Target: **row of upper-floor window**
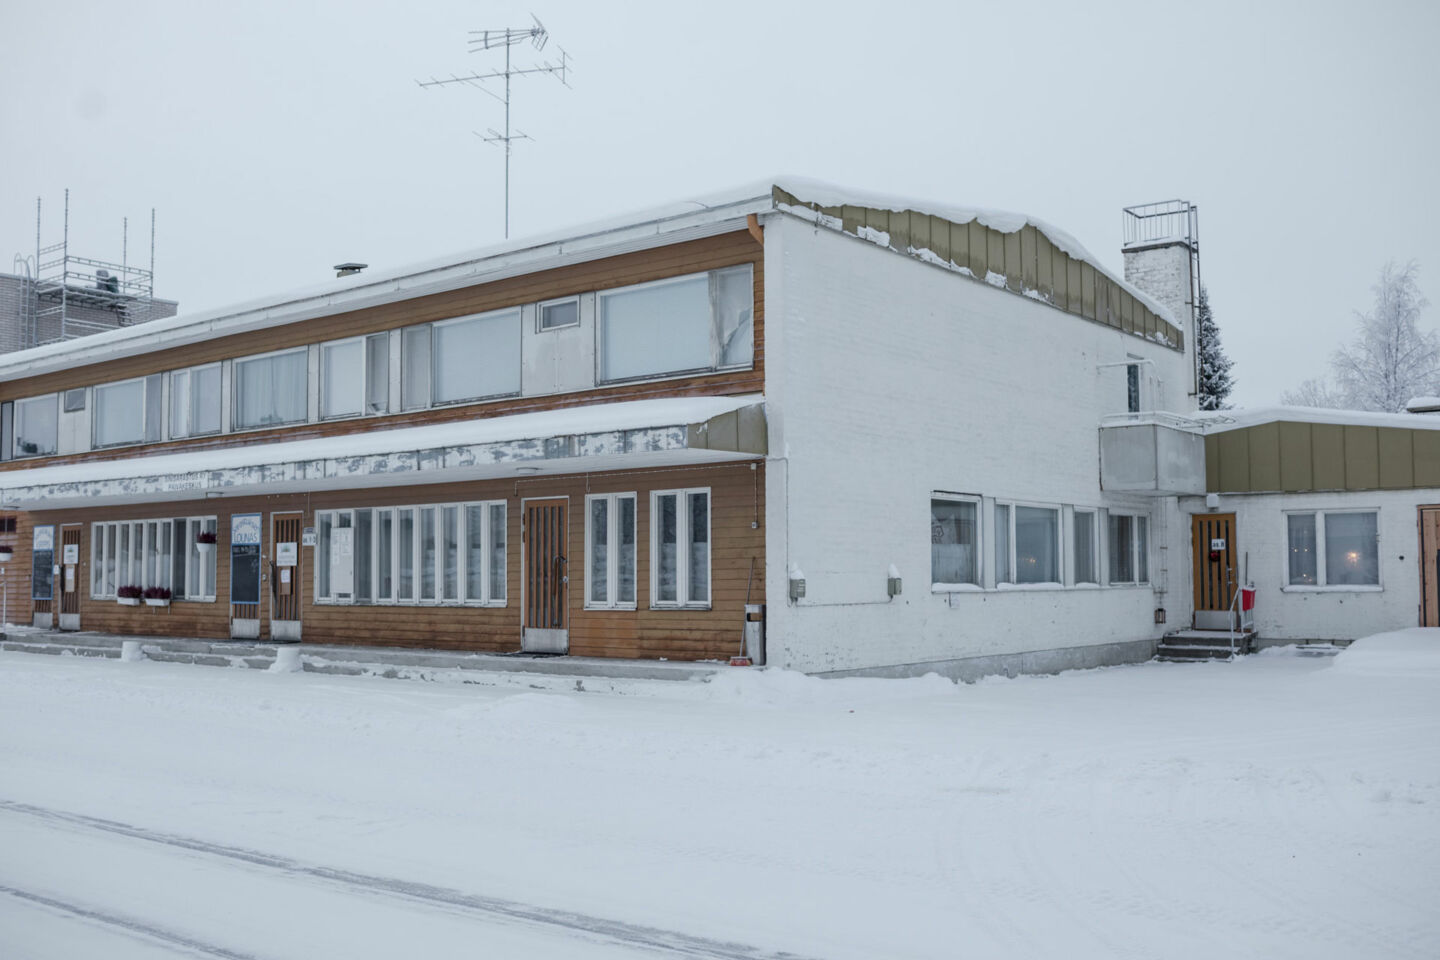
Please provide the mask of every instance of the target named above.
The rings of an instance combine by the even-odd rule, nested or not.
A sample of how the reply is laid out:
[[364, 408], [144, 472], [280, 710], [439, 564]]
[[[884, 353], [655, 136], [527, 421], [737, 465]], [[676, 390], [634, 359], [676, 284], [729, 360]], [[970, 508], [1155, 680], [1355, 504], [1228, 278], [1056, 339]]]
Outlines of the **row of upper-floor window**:
[[564, 347], [590, 354], [583, 326], [592, 326], [595, 385], [751, 367], [754, 353], [753, 266], [743, 265], [657, 281], [254, 355], [16, 400], [0, 407], [0, 460], [61, 453], [62, 418], [80, 416], [90, 407], [86, 444], [94, 449], [251, 430], [312, 421], [387, 414], [518, 396], [522, 391], [525, 335], [552, 337], [579, 330]]

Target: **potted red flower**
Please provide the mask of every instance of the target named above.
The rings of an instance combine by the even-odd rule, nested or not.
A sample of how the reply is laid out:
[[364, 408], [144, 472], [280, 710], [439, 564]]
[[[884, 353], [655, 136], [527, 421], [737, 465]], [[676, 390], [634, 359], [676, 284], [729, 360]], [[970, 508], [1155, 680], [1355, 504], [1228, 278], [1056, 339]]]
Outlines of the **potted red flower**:
[[217, 536], [215, 532], [209, 531], [200, 531], [196, 537], [196, 548], [202, 555], [207, 554], [213, 550], [217, 542]]
[[137, 585], [123, 585], [117, 588], [116, 595], [118, 605], [135, 606], [139, 605], [143, 595], [143, 588]]
[[167, 588], [156, 586], [146, 588], [142, 593], [146, 606], [167, 607], [170, 605], [172, 594], [171, 590]]

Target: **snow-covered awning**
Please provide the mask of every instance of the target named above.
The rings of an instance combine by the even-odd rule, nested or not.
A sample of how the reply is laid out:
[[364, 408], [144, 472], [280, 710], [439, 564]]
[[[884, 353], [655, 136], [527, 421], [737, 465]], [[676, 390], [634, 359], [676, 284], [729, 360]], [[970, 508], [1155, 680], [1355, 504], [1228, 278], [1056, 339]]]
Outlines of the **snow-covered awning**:
[[79, 463], [0, 472], [0, 503], [11, 509], [44, 510], [70, 506], [298, 492], [418, 484], [720, 462], [762, 457], [766, 452], [766, 426], [762, 394], [733, 397], [666, 398], [593, 405], [338, 436]]

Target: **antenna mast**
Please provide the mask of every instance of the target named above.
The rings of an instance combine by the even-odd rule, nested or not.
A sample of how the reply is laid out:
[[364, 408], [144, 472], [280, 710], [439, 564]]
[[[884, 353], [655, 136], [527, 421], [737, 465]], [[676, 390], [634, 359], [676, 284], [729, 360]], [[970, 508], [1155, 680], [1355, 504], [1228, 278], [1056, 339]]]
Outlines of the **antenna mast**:
[[[570, 61], [567, 53], [556, 45], [559, 52], [558, 63], [544, 61], [537, 65], [521, 68], [512, 66], [511, 47], [528, 39], [538, 51], [544, 49], [548, 39], [548, 31], [533, 13], [534, 27], [470, 31], [472, 38], [468, 43], [472, 53], [503, 47], [505, 52], [505, 69], [482, 73], [478, 72], [441, 78], [432, 77], [426, 81], [416, 81], [423, 88], [462, 84], [477, 87], [503, 103], [505, 108], [504, 133], [488, 127], [486, 134], [475, 134], [487, 143], [503, 145], [505, 169], [505, 206], [504, 235], [508, 240], [510, 220], [510, 161], [513, 141], [533, 138], [521, 131], [511, 129], [511, 77], [532, 74], [549, 74], [569, 88]], [[483, 81], [504, 78], [504, 97], [480, 85]]]

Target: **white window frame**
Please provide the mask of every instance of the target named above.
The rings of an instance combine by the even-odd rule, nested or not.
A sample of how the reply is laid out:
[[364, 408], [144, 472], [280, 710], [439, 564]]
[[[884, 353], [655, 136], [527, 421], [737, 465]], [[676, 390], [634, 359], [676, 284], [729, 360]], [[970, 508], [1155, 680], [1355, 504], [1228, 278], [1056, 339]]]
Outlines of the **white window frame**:
[[520, 307], [514, 306], [435, 321], [427, 325], [430, 329], [428, 340], [430, 349], [429, 386], [428, 408], [447, 407], [521, 396], [524, 388], [523, 361], [524, 349], [523, 328], [518, 352], [513, 359], [517, 368], [516, 390], [443, 400], [436, 400], [435, 389], [437, 378], [436, 330], [469, 322], [487, 320], [506, 315], [513, 316], [516, 326], [523, 324], [523, 315]]
[[927, 504], [932, 528], [932, 545], [933, 543], [933, 501], [973, 504], [975, 511], [975, 568], [973, 581], [952, 583], [934, 580], [933, 555], [931, 559], [931, 591], [937, 593], [954, 592], [958, 590], [983, 589], [986, 573], [985, 552], [989, 543], [984, 535], [984, 509], [983, 498], [977, 495], [954, 493], [943, 491], [931, 491]]
[[[1051, 589], [1064, 587], [1065, 567], [1065, 549], [1069, 540], [1064, 529], [1064, 511], [1061, 504], [1042, 502], [996, 499], [992, 507], [992, 518], [994, 513], [993, 506], [1008, 506], [1008, 545], [1009, 559], [1008, 566], [1009, 580], [999, 580], [997, 571], [996, 586], [1007, 585], [1011, 588], [1034, 589]], [[1056, 514], [1056, 535], [1055, 552], [1058, 580], [1023, 582], [1018, 581], [1016, 532], [1017, 508], [1029, 508], [1051, 510]]]
[[[1151, 541], [1153, 534], [1153, 524], [1149, 513], [1142, 510], [1119, 508], [1107, 509], [1104, 535], [1106, 542], [1106, 563], [1104, 573], [1105, 583], [1110, 586], [1124, 587], [1147, 586], [1151, 584]], [[1131, 517], [1128, 550], [1130, 554], [1131, 569], [1136, 575], [1136, 579], [1125, 581], [1110, 580], [1109, 558], [1113, 555], [1114, 546], [1110, 541], [1110, 519], [1119, 516]], [[1139, 527], [1138, 521], [1142, 517], [1145, 521], [1145, 544], [1142, 552], [1138, 533]], [[1139, 579], [1143, 552], [1145, 579]]]
[[[208, 523], [213, 531], [218, 530], [217, 517], [167, 517], [91, 522], [91, 551], [90, 595], [92, 599], [114, 599], [119, 587], [132, 585], [147, 588], [157, 586], [172, 590], [172, 602], [215, 602], [215, 589], [199, 595], [187, 594], [183, 596], [174, 593], [173, 568], [175, 550], [186, 548], [186, 588], [204, 578], [212, 588], [217, 579], [215, 550], [211, 549], [208, 561], [195, 548], [195, 536]], [[115, 589], [104, 590], [105, 565], [109, 559], [109, 542], [105, 535], [108, 530], [114, 530], [115, 556]], [[183, 544], [175, 537], [175, 524], [183, 524], [186, 532]], [[123, 552], [119, 549], [121, 528], [126, 530], [126, 546]], [[163, 544], [162, 529], [169, 531], [168, 550]]]
[[[95, 409], [91, 416], [91, 449], [106, 449], [124, 446], [131, 446], [146, 443], [152, 426], [149, 422], [149, 392], [147, 382], [150, 376], [142, 376], [116, 381], [110, 381], [92, 386], [95, 393]], [[97, 412], [102, 404], [101, 391], [109, 388], [126, 386], [135, 383], [141, 383], [140, 438], [102, 443], [98, 436], [99, 417]], [[162, 403], [162, 418], [164, 413]]]
[[[1102, 569], [1101, 533], [1099, 520], [1102, 513], [1095, 507], [1075, 506], [1070, 509], [1071, 527], [1069, 534], [1069, 554], [1070, 568], [1069, 573], [1070, 585], [1088, 587], [1102, 585], [1105, 581]], [[1090, 561], [1093, 579], [1081, 581], [1078, 577], [1078, 542], [1074, 533], [1075, 518], [1082, 515], [1088, 515], [1090, 519]]]
[[[12, 459], [25, 459], [37, 457], [53, 456], [58, 453], [59, 442], [59, 419], [61, 407], [61, 399], [58, 392], [17, 399], [12, 403], [12, 420], [11, 424], [12, 436], [10, 452]], [[36, 404], [48, 400], [55, 406], [55, 424], [54, 451], [24, 452], [19, 449], [20, 435], [19, 423], [22, 418], [20, 414], [22, 406]]]
[[[319, 382], [320, 420], [336, 420], [360, 417], [366, 414], [368, 392], [367, 388], [368, 370], [367, 335], [356, 336], [324, 341], [319, 344], [320, 361], [319, 366]], [[326, 411], [325, 404], [327, 393], [326, 354], [327, 349], [341, 347], [354, 343], [359, 348], [358, 377], [358, 404], [356, 410], [332, 413]]]
[[[495, 598], [491, 592], [494, 537], [491, 507], [502, 507], [502, 527], [507, 535], [505, 563], [508, 567], [508, 501], [501, 499], [477, 501], [404, 504], [315, 510], [314, 522], [318, 535], [324, 528], [322, 517], [330, 517], [332, 530], [335, 518], [346, 514], [350, 519], [350, 529], [357, 529], [356, 513], [367, 511], [371, 514], [369, 552], [371, 585], [369, 599], [356, 599], [353, 574], [351, 597], [337, 598], [332, 590], [321, 593], [321, 544], [317, 538], [312, 575], [312, 594], [315, 604], [349, 606], [424, 606], [505, 608], [508, 604], [508, 588], [505, 597]], [[480, 577], [481, 597], [469, 597], [468, 508], [480, 508], [483, 546]], [[412, 562], [412, 597], [398, 597], [400, 543], [399, 530], [400, 511], [415, 511], [410, 540]], [[436, 548], [433, 569], [435, 597], [422, 598], [420, 585], [423, 581], [422, 510], [434, 510]], [[444, 598], [444, 511], [448, 508], [456, 509], [456, 598]], [[386, 597], [380, 593], [379, 515], [389, 512], [391, 527], [390, 560], [391, 589]]]
[[[581, 311], [580, 296], [577, 294], [569, 296], [549, 299], [536, 303], [535, 332], [541, 334], [581, 326]], [[576, 308], [574, 321], [569, 323], [545, 326], [544, 322], [545, 308], [565, 303], [573, 302]]]
[[[1380, 507], [1350, 507], [1331, 509], [1322, 508], [1298, 509], [1283, 511], [1281, 519], [1283, 542], [1281, 578], [1282, 592], [1349, 592], [1353, 593], [1384, 592], [1384, 573], [1380, 547], [1382, 532]], [[1329, 584], [1328, 579], [1325, 516], [1340, 514], [1374, 514], [1376, 518], [1376, 564], [1377, 582], [1373, 584]], [[1293, 515], [1310, 515], [1315, 517], [1316, 537], [1316, 584], [1291, 584], [1289, 565], [1290, 548], [1289, 531], [1289, 517]]]
[[[220, 434], [224, 432], [223, 413], [223, 398], [224, 384], [223, 363], [217, 362], [170, 370], [166, 372], [167, 382], [166, 411], [168, 430], [167, 436], [171, 439], [182, 439]], [[220, 394], [216, 396], [218, 426], [215, 430], [203, 431], [195, 430], [196, 377], [199, 372], [214, 369], [220, 372]], [[185, 433], [178, 432], [174, 420], [174, 405], [175, 377], [180, 374], [185, 374], [187, 384], [186, 391], [189, 402], [187, 406], [186, 415], [187, 423]]]
[[[305, 345], [238, 357], [231, 359], [231, 433], [239, 433], [272, 429], [311, 421], [309, 415], [311, 391], [314, 387], [310, 380], [309, 345]], [[299, 354], [306, 357], [306, 370], [304, 391], [306, 414], [299, 419], [260, 425], [240, 425], [240, 419], [242, 406], [239, 394], [242, 381], [241, 366], [247, 363], [287, 354]]]
[[[608, 609], [637, 610], [639, 587], [638, 496], [635, 491], [586, 495], [585, 500], [585, 562], [584, 609]], [[606, 601], [593, 601], [590, 588], [594, 582], [591, 513], [590, 503], [598, 500], [607, 501], [607, 538], [606, 542], [607, 596]], [[633, 576], [636, 596], [633, 601], [618, 600], [618, 580], [621, 526], [619, 500], [632, 500], [631, 538], [635, 551]]]
[[[713, 549], [714, 537], [713, 514], [713, 494], [710, 487], [697, 487], [650, 491], [650, 608], [655, 609], [711, 609], [713, 605]], [[689, 509], [681, 509], [687, 506], [689, 494], [706, 494], [707, 554], [707, 568], [706, 600], [700, 601], [691, 600], [692, 593], [689, 578], [688, 550], [691, 543]], [[660, 532], [658, 501], [661, 496], [677, 496], [677, 510], [676, 601], [662, 601], [658, 599], [660, 556], [659, 542]]]
[[704, 271], [699, 271], [648, 282], [609, 289], [596, 292], [595, 315], [595, 383], [601, 385], [658, 380], [693, 376], [714, 372], [752, 369], [754, 365], [754, 343], [752, 330], [752, 351], [746, 362], [735, 364], [722, 364], [719, 320], [713, 296], [711, 300], [710, 331], [710, 362], [706, 366], [625, 377], [605, 378], [604, 373], [606, 359], [604, 355], [605, 299], [641, 290], [689, 281], [701, 276], [708, 278], [730, 270], [750, 268], [752, 295], [752, 325], [754, 321], [753, 283], [754, 279], [754, 265], [748, 262]]

